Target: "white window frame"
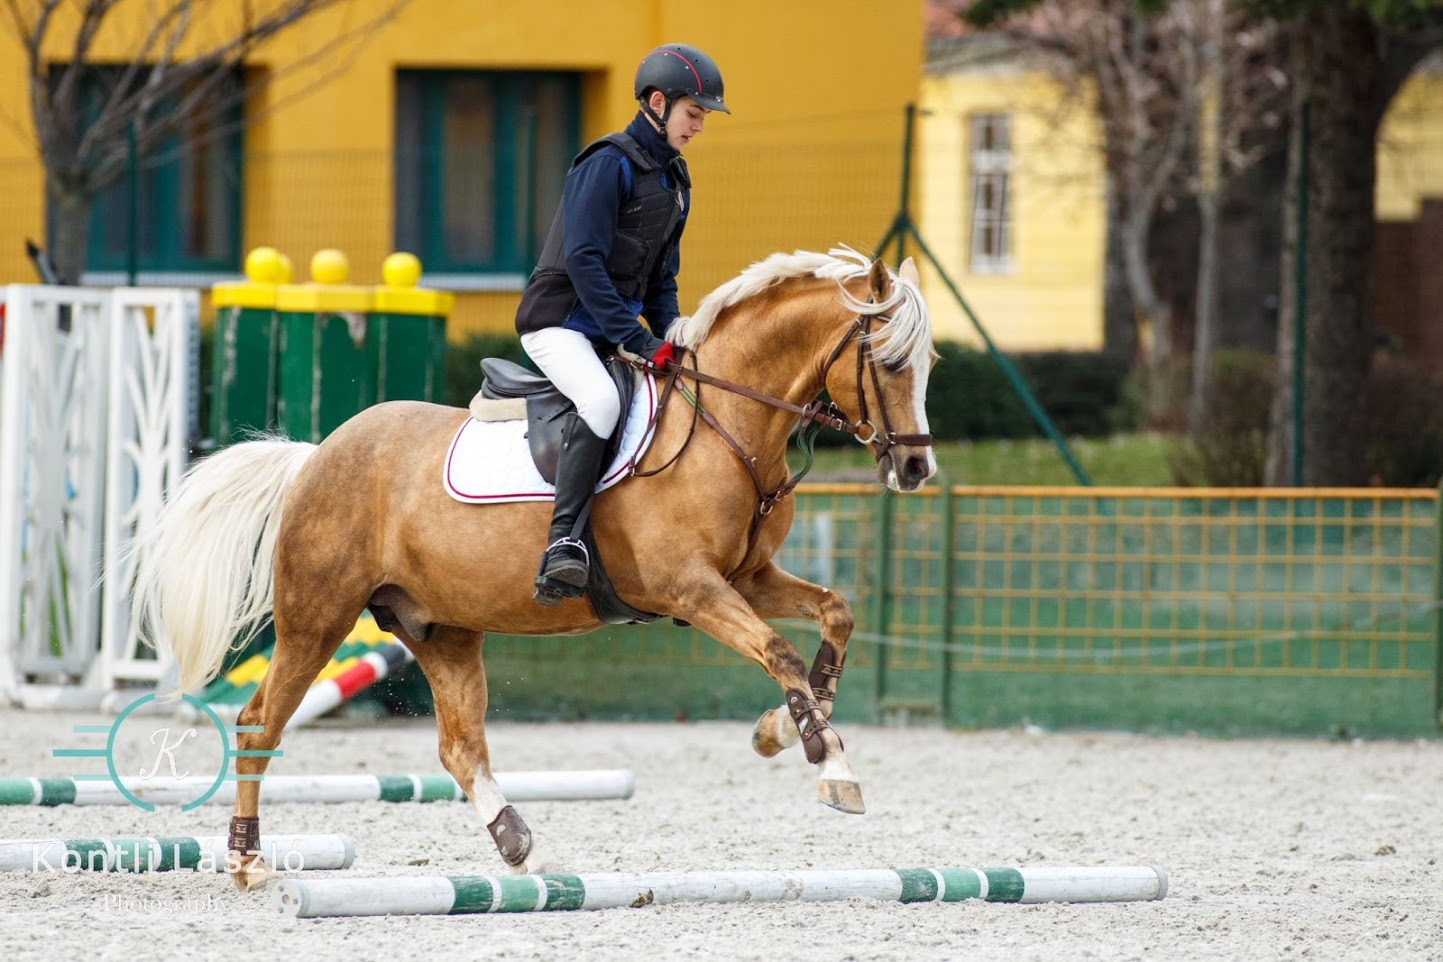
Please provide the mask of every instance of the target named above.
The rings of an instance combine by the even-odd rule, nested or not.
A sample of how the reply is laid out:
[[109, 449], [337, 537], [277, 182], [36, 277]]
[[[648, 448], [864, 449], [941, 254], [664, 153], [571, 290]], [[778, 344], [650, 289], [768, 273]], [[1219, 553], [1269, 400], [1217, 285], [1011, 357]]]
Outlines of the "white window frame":
[[[1012, 254], [1012, 219], [1011, 186], [1013, 167], [1011, 114], [1002, 112], [979, 112], [969, 116], [968, 195], [969, 267], [972, 273], [1011, 273], [1015, 266]], [[990, 192], [983, 189], [989, 183], [993, 188]]]

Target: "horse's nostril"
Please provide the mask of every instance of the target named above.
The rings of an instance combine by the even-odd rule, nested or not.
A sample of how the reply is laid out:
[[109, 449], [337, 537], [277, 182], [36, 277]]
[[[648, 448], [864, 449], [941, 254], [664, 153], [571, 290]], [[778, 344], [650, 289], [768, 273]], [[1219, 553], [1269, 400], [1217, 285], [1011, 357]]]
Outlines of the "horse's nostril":
[[910, 479], [922, 479], [926, 474], [926, 463], [922, 458], [915, 456], [911, 456], [906, 459], [904, 470], [906, 477]]

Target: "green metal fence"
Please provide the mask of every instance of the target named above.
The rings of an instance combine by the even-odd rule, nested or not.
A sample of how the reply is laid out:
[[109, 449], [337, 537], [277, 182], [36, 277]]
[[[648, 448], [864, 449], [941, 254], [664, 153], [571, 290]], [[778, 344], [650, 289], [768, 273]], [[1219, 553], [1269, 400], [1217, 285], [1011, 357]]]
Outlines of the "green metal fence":
[[[789, 571], [846, 593], [858, 617], [837, 708], [841, 720], [929, 719], [960, 726], [1035, 724], [1224, 732], [1423, 734], [1434, 732], [1439, 710], [1439, 524], [1437, 492], [1425, 490], [954, 488], [894, 497], [867, 486], [812, 485], [799, 490], [797, 519], [779, 560]], [[778, 702], [779, 691], [760, 669], [693, 629], [661, 623], [570, 638], [531, 639], [494, 636], [486, 643], [493, 707], [500, 713], [570, 717], [748, 717]], [[810, 657], [818, 636], [810, 625], [786, 622], [781, 628]]]

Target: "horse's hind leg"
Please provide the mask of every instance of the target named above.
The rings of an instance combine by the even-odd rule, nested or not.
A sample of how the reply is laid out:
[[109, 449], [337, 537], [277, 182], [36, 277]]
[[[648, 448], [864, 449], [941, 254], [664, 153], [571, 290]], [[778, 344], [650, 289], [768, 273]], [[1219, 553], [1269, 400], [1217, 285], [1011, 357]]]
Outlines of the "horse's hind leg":
[[[851, 606], [842, 595], [798, 578], [770, 563], [758, 571], [737, 581], [736, 588], [760, 618], [767, 620], [802, 617], [818, 622], [822, 638], [807, 680], [824, 716], [830, 719], [854, 623]], [[764, 712], [755, 727], [751, 744], [760, 755], [770, 757], [797, 743], [800, 737], [787, 705]]]
[[485, 731], [488, 691], [482, 656], [484, 633], [450, 626], [437, 626], [427, 642], [412, 649], [431, 687], [435, 704], [440, 758], [445, 768], [460, 785], [480, 813], [502, 859], [515, 873], [541, 873], [543, 858], [527, 826], [500, 791], [492, 777]]
[[[270, 756], [250, 757], [245, 752], [273, 750], [279, 743], [285, 727], [310, 686], [352, 628], [359, 611], [323, 604], [319, 595], [296, 605], [278, 605], [275, 617], [277, 639], [265, 677], [237, 719], [237, 726], [263, 726], [261, 732], [242, 732], [236, 736], [240, 754], [235, 763], [237, 774], [249, 776], [264, 775]], [[271, 874], [261, 856], [246, 854], [259, 849], [260, 835], [258, 809], [261, 782], [241, 779], [237, 784], [236, 801], [230, 828], [229, 845], [230, 858], [239, 866], [232, 877], [238, 887], [247, 891], [263, 885]], [[305, 617], [287, 616], [287, 611], [305, 611]]]
[[755, 660], [783, 689], [786, 708], [809, 762], [819, 766], [819, 797], [822, 802], [841, 811], [859, 814], [865, 811], [858, 779], [844, 755], [842, 742], [813, 693], [805, 668], [793, 645], [763, 621], [739, 592], [718, 575], [685, 590], [682, 599], [686, 618], [697, 627], [724, 644]]

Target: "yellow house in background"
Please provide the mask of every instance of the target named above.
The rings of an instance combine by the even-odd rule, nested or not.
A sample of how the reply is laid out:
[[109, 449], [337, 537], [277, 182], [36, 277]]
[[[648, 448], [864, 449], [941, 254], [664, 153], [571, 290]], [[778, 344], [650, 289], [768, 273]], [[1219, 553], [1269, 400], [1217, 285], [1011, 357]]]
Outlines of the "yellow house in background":
[[[1066, 87], [1046, 66], [1005, 40], [983, 35], [936, 47], [920, 83], [916, 159], [918, 201], [914, 216], [925, 241], [957, 284], [993, 340], [1006, 351], [1101, 348], [1105, 217], [1104, 175], [1096, 125], [1086, 106], [1070, 102]], [[980, 346], [980, 337], [929, 265], [921, 273], [937, 336]]]
[[[924, 49], [918, 9], [878, 0], [805, 0], [784, 4], [739, 0], [719, 6], [667, 0], [411, 0], [393, 20], [313, 61], [313, 53], [377, 16], [388, 0], [353, 0], [312, 19], [257, 52], [246, 68], [274, 76], [244, 107], [244, 129], [231, 138], [175, 145], [183, 160], [141, 174], [140, 281], [202, 286], [237, 277], [245, 250], [268, 244], [286, 252], [301, 273], [315, 250], [335, 246], [350, 256], [352, 282], [376, 283], [385, 254], [403, 248], [420, 256], [427, 271], [421, 283], [459, 294], [448, 336], [511, 328], [520, 289], [549, 226], [567, 164], [581, 144], [627, 124], [636, 110], [631, 87], [635, 64], [660, 42], [685, 41], [706, 50], [723, 69], [732, 116], [714, 115], [687, 155], [694, 181], [693, 210], [682, 251], [682, 309], [751, 262], [777, 250], [875, 244], [896, 207], [903, 106], [914, 99]], [[14, 122], [0, 125], [0, 283], [34, 281], [22, 239], [44, 237], [43, 181], [29, 124], [25, 60], [12, 36], [0, 34], [0, 115]], [[118, 189], [96, 203], [87, 282], [122, 283], [128, 238]], [[141, 0], [122, 0], [96, 53], [123, 63], [149, 9]], [[214, 38], [235, 11], [210, 5], [194, 34]], [[63, 59], [68, 44], [56, 43], [51, 55]]]
[[[1090, 104], [1060, 79], [1056, 66], [1000, 36], [974, 34], [934, 42], [920, 84], [914, 213], [921, 232], [995, 342], [1005, 350], [1090, 350], [1102, 347], [1105, 237], [1105, 184], [1099, 128]], [[1390, 106], [1380, 130], [1376, 211], [1380, 230], [1375, 266], [1374, 324], [1400, 338], [1403, 349], [1443, 361], [1443, 284], [1434, 265], [1443, 236], [1443, 57], [1435, 56], [1413, 73]], [[979, 345], [972, 327], [931, 268], [923, 268], [923, 283], [939, 336]]]
[[1419, 219], [1424, 201], [1443, 199], [1443, 54], [1434, 54], [1415, 70], [1394, 99], [1384, 117], [1379, 136], [1378, 162], [1377, 215], [1380, 222], [1391, 223], [1411, 222]]

